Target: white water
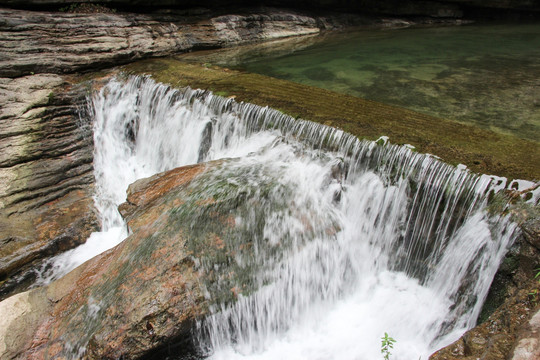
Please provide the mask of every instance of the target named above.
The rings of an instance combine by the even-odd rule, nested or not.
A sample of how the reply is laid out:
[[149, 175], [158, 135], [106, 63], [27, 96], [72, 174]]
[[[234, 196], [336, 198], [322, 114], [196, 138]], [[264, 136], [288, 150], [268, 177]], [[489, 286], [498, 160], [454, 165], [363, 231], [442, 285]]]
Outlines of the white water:
[[[215, 359], [381, 359], [380, 338], [386, 331], [397, 340], [391, 359], [426, 359], [431, 352], [455, 339], [474, 324], [500, 261], [513, 238], [514, 226], [505, 219], [490, 217], [485, 209], [491, 177], [470, 175], [466, 170], [445, 165], [433, 157], [415, 153], [409, 148], [363, 142], [341, 131], [304, 121], [296, 121], [278, 112], [213, 96], [200, 91], [175, 91], [144, 78], [131, 78], [126, 82], [113, 80], [91, 99], [91, 112], [94, 117], [96, 204], [102, 220], [103, 232], [93, 234], [86, 244], [56, 258], [43, 277], [43, 283], [60, 276], [87, 259], [121, 241], [126, 235], [125, 226], [115, 207], [125, 200], [126, 187], [137, 179], [178, 166], [225, 157], [241, 158], [228, 169], [230, 181], [247, 182], [256, 188], [261, 183], [278, 180], [288, 192], [271, 192], [263, 210], [266, 217], [262, 237], [254, 236], [255, 260], [262, 265], [254, 277], [259, 290], [247, 296], [240, 295], [236, 304], [213, 306], [214, 314], [198, 325], [202, 351]], [[250, 219], [236, 218], [237, 224], [246, 224]], [[239, 267], [248, 259], [238, 258]], [[275, 248], [280, 250], [279, 256], [272, 255]]]

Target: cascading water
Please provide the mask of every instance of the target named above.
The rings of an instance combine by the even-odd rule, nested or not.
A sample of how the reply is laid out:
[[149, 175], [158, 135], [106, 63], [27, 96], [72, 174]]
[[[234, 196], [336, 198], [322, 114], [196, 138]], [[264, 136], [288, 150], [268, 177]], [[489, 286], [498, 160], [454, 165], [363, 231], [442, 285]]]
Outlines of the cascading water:
[[[126, 236], [124, 224], [115, 207], [125, 200], [126, 187], [136, 179], [179, 166], [221, 158], [238, 158], [224, 169], [222, 176], [253, 200], [254, 209], [237, 216], [234, 223], [246, 229], [253, 247], [250, 257], [237, 256], [235, 265], [250, 270], [253, 291], [238, 295], [237, 302], [213, 304], [211, 315], [199, 323], [195, 333], [203, 355], [218, 359], [380, 359], [380, 338], [386, 331], [397, 340], [392, 359], [423, 359], [474, 325], [496, 270], [515, 234], [515, 226], [505, 218], [488, 214], [486, 201], [493, 182], [492, 177], [472, 175], [465, 170], [447, 165], [430, 156], [416, 153], [409, 148], [363, 141], [336, 129], [302, 120], [295, 120], [277, 111], [218, 97], [200, 90], [173, 90], [143, 77], [133, 77], [123, 81], [114, 79], [91, 99], [91, 112], [94, 117], [96, 204], [102, 218], [103, 232], [94, 234], [86, 245], [58, 257], [50, 263], [42, 283], [58, 277], [98, 252], [115, 245]], [[215, 264], [202, 264], [213, 269]]]

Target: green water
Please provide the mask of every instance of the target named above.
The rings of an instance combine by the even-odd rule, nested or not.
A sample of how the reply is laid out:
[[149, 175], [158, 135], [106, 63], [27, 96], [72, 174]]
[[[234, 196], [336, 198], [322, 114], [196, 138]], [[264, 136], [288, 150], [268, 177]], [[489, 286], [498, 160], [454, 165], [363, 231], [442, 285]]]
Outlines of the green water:
[[476, 25], [436, 28], [360, 31], [336, 34], [304, 40], [294, 40], [289, 44], [283, 42], [273, 45], [250, 46], [242, 50], [229, 50], [203, 58], [195, 56], [200, 60], [284, 79], [407, 108], [432, 115], [469, 123], [474, 123], [482, 127], [540, 142], [540, 24], [502, 25]]

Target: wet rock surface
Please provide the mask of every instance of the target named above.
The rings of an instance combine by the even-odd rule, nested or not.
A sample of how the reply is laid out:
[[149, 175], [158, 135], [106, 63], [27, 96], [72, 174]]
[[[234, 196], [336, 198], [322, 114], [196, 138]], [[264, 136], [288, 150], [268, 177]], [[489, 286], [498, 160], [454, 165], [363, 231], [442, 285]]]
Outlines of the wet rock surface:
[[[193, 339], [193, 325], [209, 312], [210, 304], [234, 300], [240, 293], [249, 292], [250, 277], [255, 276], [250, 267], [236, 265], [235, 259], [252, 253], [251, 236], [242, 236], [242, 226], [235, 226], [235, 215], [253, 208], [253, 202], [260, 199], [238, 195], [238, 184], [227, 183], [230, 174], [222, 170], [233, 161], [227, 160], [178, 168], [136, 182], [129, 188], [127, 202], [119, 206], [132, 232], [121, 244], [90, 260], [49, 286], [16, 295], [0, 303], [0, 312], [11, 312], [0, 329], [0, 357], [41, 359], [62, 358], [109, 359], [131, 359], [143, 357], [168, 345], [189, 344]], [[258, 188], [249, 182], [249, 174], [241, 173], [238, 178], [245, 179], [249, 192]], [[277, 186], [270, 182], [264, 186]], [[232, 286], [244, 283], [240, 288]]]
[[540, 317], [540, 283], [535, 276], [540, 265], [540, 251], [531, 244], [533, 240], [528, 233], [523, 231], [523, 235], [507, 255], [494, 280], [484, 307], [484, 312], [492, 312], [489, 317], [482, 319], [482, 313], [479, 325], [465, 333], [462, 337], [452, 344], [438, 351], [430, 357], [430, 360], [468, 360], [479, 359], [502, 360], [510, 359], [515, 360], [529, 360], [538, 359], [538, 344], [540, 344], [540, 334], [538, 321]]
[[185, 246], [189, 237], [174, 220], [174, 205], [181, 203], [192, 180], [212, 165], [197, 165], [174, 170], [162, 176], [139, 182], [135, 191], [130, 193], [131, 204], [127, 205], [132, 211], [125, 212], [128, 217], [133, 234], [118, 246], [90, 260], [66, 276], [47, 287], [16, 295], [0, 303], [1, 312], [13, 310], [0, 331], [0, 357], [37, 359], [75, 357], [94, 359], [138, 358], [151, 349], [160, 347], [177, 338], [189, 338], [193, 321], [205, 313], [205, 299], [199, 285], [201, 273], [197, 271], [192, 255]]

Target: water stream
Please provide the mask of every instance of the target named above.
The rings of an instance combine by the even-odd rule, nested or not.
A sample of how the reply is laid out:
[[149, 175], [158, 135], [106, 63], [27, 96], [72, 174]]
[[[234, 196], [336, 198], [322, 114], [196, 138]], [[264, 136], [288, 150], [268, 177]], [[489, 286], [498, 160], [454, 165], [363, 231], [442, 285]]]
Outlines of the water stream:
[[[137, 179], [179, 166], [221, 158], [236, 158], [222, 175], [230, 183], [246, 186], [246, 196], [261, 200], [257, 226], [251, 212], [237, 218], [236, 223], [253, 230], [254, 253], [250, 259], [237, 258], [238, 265], [261, 264], [252, 274], [256, 290], [232, 303], [214, 305], [210, 316], [199, 323], [196, 331], [202, 356], [214, 359], [381, 359], [380, 338], [386, 331], [397, 340], [391, 359], [427, 359], [431, 352], [457, 338], [475, 323], [499, 263], [515, 237], [515, 225], [504, 218], [488, 212], [488, 191], [506, 187], [505, 180], [471, 174], [465, 168], [446, 165], [432, 156], [417, 153], [408, 148], [359, 140], [339, 130], [306, 121], [293, 119], [277, 111], [218, 97], [200, 90], [174, 90], [144, 77], [132, 77], [124, 80], [113, 79], [89, 100], [90, 112], [94, 118], [96, 205], [100, 213], [103, 231], [92, 235], [86, 244], [53, 259], [40, 280], [44, 284], [60, 276], [92, 256], [119, 243], [127, 235], [126, 226], [115, 208], [124, 201], [127, 186]], [[273, 184], [271, 188], [259, 199], [267, 184]]]

